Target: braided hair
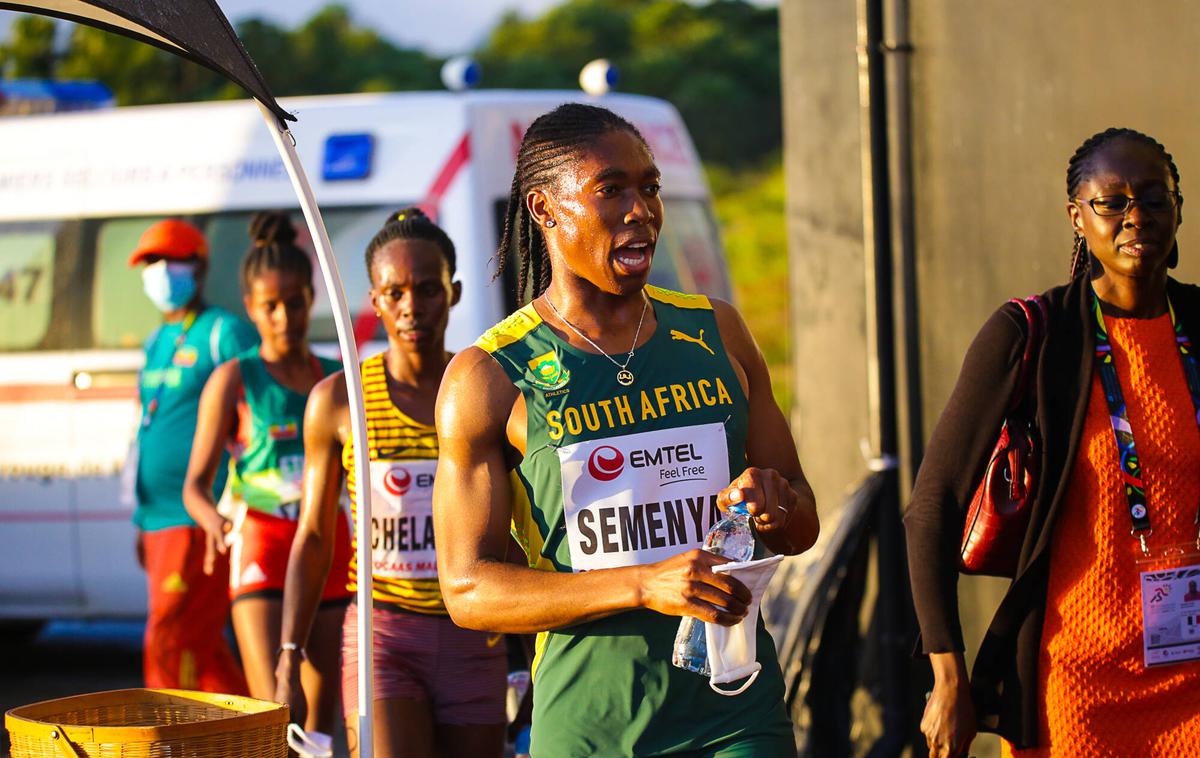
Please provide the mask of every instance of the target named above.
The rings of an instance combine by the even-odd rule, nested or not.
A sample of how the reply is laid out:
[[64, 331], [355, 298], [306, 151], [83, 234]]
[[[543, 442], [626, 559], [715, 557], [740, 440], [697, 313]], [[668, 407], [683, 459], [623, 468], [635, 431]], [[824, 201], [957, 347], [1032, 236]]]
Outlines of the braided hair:
[[[1172, 156], [1161, 143], [1148, 135], [1129, 128], [1117, 128], [1113, 127], [1092, 135], [1079, 146], [1069, 161], [1066, 176], [1066, 186], [1069, 199], [1074, 200], [1080, 185], [1088, 176], [1088, 172], [1092, 158], [1105, 147], [1118, 140], [1125, 139], [1153, 148], [1167, 165], [1177, 193], [1180, 185], [1180, 175]], [[1070, 277], [1073, 280], [1089, 269], [1090, 252], [1082, 235], [1075, 234]], [[1173, 268], [1178, 265], [1178, 243], [1176, 242], [1168, 259], [1168, 267]]]
[[268, 270], [295, 274], [304, 282], [311, 294], [313, 286], [313, 267], [310, 257], [294, 243], [298, 233], [285, 211], [265, 211], [254, 214], [248, 229], [252, 245], [243, 258], [240, 270], [240, 282], [244, 292], [250, 292], [252, 281]]
[[645, 140], [633, 124], [609, 110], [601, 107], [579, 103], [566, 103], [537, 118], [525, 132], [517, 155], [516, 166], [504, 221], [504, 229], [496, 255], [496, 278], [514, 258], [518, 261], [517, 288], [518, 302], [525, 302], [527, 293], [531, 299], [542, 294], [549, 285], [551, 274], [551, 263], [542, 231], [532, 217], [525, 200], [529, 191], [549, 185], [564, 168], [576, 159], [581, 151], [600, 137], [614, 131], [628, 131], [645, 145]]
[[365, 261], [369, 277], [372, 275], [375, 256], [382, 247], [395, 240], [421, 240], [435, 243], [439, 248], [445, 260], [449, 274], [452, 280], [456, 272], [456, 253], [454, 244], [444, 230], [431, 220], [419, 207], [408, 207], [389, 214], [384, 224], [368, 244], [365, 254]]

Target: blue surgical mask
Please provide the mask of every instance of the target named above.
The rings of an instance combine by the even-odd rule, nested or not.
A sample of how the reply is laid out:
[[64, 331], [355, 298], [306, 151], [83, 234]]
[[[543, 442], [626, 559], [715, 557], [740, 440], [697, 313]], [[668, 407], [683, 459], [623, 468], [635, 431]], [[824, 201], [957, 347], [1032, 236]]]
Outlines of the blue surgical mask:
[[144, 291], [146, 295], [160, 311], [166, 313], [180, 309], [192, 300], [196, 292], [195, 267], [193, 263], [161, 260], [145, 267], [142, 272]]

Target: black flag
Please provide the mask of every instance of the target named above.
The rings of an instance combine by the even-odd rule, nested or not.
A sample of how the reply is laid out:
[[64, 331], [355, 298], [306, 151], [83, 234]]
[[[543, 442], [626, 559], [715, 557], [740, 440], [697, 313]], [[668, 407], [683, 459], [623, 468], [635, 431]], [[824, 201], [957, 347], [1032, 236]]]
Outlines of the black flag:
[[238, 84], [273, 112], [283, 128], [284, 121], [296, 119], [277, 103], [268, 86], [215, 0], [39, 0], [16, 2], [0, 0], [0, 9], [12, 10], [56, 17], [122, 34], [156, 46], [210, 68]]

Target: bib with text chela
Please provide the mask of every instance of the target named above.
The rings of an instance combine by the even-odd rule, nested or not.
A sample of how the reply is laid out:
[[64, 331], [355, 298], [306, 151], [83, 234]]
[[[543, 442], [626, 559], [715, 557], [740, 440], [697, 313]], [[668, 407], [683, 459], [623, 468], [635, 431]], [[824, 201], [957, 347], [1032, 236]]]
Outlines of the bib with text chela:
[[437, 461], [433, 459], [397, 461], [370, 461], [371, 498], [372, 571], [375, 576], [394, 579], [437, 578], [433, 522], [432, 494]]
[[708, 530], [720, 518], [715, 496], [730, 483], [726, 435], [721, 422], [631, 434], [576, 443], [559, 448], [564, 512], [572, 567], [576, 571], [649, 564], [700, 546]]

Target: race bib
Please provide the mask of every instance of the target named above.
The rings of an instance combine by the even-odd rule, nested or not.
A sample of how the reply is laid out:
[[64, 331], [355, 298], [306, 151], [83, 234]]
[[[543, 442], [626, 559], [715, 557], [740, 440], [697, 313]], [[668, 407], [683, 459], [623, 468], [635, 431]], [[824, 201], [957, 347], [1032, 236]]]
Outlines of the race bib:
[[722, 423], [711, 424], [632, 434], [572, 444], [559, 448], [564, 512], [573, 570], [578, 571], [648, 564], [700, 546], [709, 528], [721, 518], [715, 496], [730, 483], [725, 431]]
[[1144, 662], [1147, 667], [1179, 663], [1200, 659], [1200, 564], [1193, 564], [1157, 571], [1141, 571], [1140, 576], [1143, 624]]
[[[297, 520], [299, 516], [300, 504], [302, 497], [304, 458], [302, 454], [280, 456], [277, 468], [243, 475], [242, 479], [231, 496], [252, 508], [288, 520]], [[222, 504], [218, 502], [218, 511], [225, 515], [222, 509]]]
[[437, 577], [436, 554], [434, 539], [432, 496], [437, 459], [396, 461], [370, 461], [371, 493], [371, 527], [373, 575], [389, 579], [425, 579]]
[[280, 517], [295, 520], [299, 518], [299, 506], [303, 491], [304, 456], [300, 454], [281, 456], [279, 460], [280, 476], [279, 496], [280, 504], [277, 512]]

